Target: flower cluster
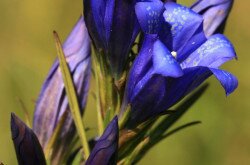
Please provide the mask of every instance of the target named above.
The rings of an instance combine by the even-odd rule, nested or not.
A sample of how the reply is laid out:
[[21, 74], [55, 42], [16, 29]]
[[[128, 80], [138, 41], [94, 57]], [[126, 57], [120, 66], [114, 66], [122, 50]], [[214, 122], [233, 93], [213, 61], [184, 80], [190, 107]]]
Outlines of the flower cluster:
[[[197, 88], [208, 78], [213, 74], [225, 90], [227, 96], [237, 88], [237, 78], [227, 71], [219, 69], [222, 64], [237, 57], [232, 44], [224, 35], [217, 32], [223, 32], [226, 20], [233, 4], [233, 0], [199, 0], [189, 8], [178, 4], [173, 0], [84, 0], [84, 16], [80, 18], [62, 47], [57, 37], [58, 56], [43, 86], [36, 105], [32, 130], [13, 114], [11, 120], [12, 135], [19, 164], [44, 164], [48, 163], [57, 164], [78, 162], [80, 164], [84, 162], [88, 165], [103, 164], [132, 164], [138, 162], [148, 150], [157, 143], [177, 130], [200, 122], [193, 122], [171, 131], [168, 130], [188, 109], [199, 97], [205, 88], [192, 92]], [[91, 67], [92, 65], [96, 82], [96, 93], [98, 129], [98, 136], [86, 138], [86, 130], [81, 117], [85, 108], [88, 94]], [[90, 51], [91, 40], [94, 47], [94, 53]], [[182, 100], [175, 110], [170, 109]], [[182, 99], [189, 95], [188, 99]], [[71, 82], [74, 86], [70, 86]]]

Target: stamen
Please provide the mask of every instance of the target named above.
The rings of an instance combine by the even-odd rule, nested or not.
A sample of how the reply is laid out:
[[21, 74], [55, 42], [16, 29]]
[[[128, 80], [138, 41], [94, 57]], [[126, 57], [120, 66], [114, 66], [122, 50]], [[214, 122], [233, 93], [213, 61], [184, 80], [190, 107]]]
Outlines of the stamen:
[[178, 57], [177, 56], [177, 52], [173, 51], [171, 53], [174, 58]]

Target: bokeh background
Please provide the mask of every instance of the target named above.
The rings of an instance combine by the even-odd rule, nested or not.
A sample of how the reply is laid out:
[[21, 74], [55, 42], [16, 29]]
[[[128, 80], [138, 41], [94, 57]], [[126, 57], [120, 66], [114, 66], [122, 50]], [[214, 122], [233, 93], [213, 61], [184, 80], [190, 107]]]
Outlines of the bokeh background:
[[[250, 1], [236, 0], [233, 9], [228, 21], [225, 33], [235, 46], [239, 59], [228, 63], [222, 67], [237, 75], [239, 82], [239, 87], [232, 95], [226, 97], [223, 90], [213, 77], [208, 80], [211, 85], [206, 93], [181, 120], [179, 124], [194, 120], [201, 120], [202, 124], [180, 132], [160, 143], [152, 150], [145, 157], [139, 164], [144, 165], [150, 164], [197, 165], [246, 165], [250, 164], [250, 100], [249, 96], [250, 88], [250, 56], [249, 52], [250, 46], [250, 21], [249, 17], [250, 5]], [[10, 133], [10, 112], [14, 112], [24, 120], [24, 116], [17, 98], [21, 98], [24, 103], [31, 114], [33, 113], [34, 103], [39, 93], [42, 84], [55, 58], [55, 46], [52, 36], [52, 31], [56, 29], [64, 40], [81, 13], [82, 9], [82, 0], [44, 0], [40, 1], [36, 0], [0, 0], [0, 161], [7, 165], [13, 165], [17, 164]], [[92, 96], [90, 97], [88, 103], [85, 121], [89, 127], [93, 128], [92, 135], [96, 129], [96, 124], [95, 109]], [[192, 4], [192, 0], [179, 0], [180, 3], [187, 5]], [[92, 92], [94, 87], [92, 84], [91, 90]]]

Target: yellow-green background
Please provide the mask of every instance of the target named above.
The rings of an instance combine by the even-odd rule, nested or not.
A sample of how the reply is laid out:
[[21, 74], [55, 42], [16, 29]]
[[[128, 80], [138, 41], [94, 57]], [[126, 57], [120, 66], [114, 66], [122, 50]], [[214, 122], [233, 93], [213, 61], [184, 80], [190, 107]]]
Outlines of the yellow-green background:
[[[195, 120], [202, 120], [202, 124], [179, 133], [171, 137], [159, 144], [151, 151], [146, 156], [139, 164], [145, 164], [202, 165], [245, 165], [250, 164], [250, 100], [249, 96], [250, 88], [250, 79], [249, 75], [250, 63], [250, 28], [250, 6], [250, 1], [242, 0], [237, 0], [228, 21], [227, 27], [225, 33], [235, 46], [239, 60], [230, 62], [223, 67], [230, 71], [238, 77], [239, 81], [239, 87], [233, 94], [226, 98], [223, 90], [213, 77], [209, 79], [211, 86], [204, 96], [193, 106], [192, 110], [183, 117], [180, 123]], [[55, 48], [52, 36], [52, 31], [56, 29], [64, 40], [82, 11], [82, 0], [0, 0], [0, 161], [8, 165], [17, 164], [10, 133], [10, 112], [14, 112], [23, 119], [24, 116], [16, 98], [21, 98], [31, 113], [33, 114], [34, 104], [44, 79], [55, 57]], [[86, 115], [85, 120], [90, 127], [95, 129], [95, 109], [92, 98], [90, 98]], [[179, 1], [189, 6], [192, 2], [191, 0]]]

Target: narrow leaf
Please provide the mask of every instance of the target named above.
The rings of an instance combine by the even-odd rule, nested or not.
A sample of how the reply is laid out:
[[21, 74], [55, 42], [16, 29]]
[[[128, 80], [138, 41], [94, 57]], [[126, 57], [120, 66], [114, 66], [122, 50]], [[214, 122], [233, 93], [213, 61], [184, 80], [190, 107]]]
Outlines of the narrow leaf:
[[83, 122], [81, 117], [79, 104], [78, 101], [77, 96], [70, 72], [69, 68], [67, 64], [60, 40], [58, 35], [54, 30], [54, 39], [55, 39], [58, 56], [59, 61], [63, 79], [67, 96], [68, 98], [70, 108], [72, 116], [76, 126], [77, 131], [81, 141], [83, 149], [84, 149], [85, 158], [86, 160], [90, 153], [87, 139]]

